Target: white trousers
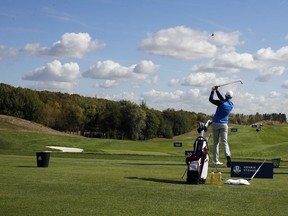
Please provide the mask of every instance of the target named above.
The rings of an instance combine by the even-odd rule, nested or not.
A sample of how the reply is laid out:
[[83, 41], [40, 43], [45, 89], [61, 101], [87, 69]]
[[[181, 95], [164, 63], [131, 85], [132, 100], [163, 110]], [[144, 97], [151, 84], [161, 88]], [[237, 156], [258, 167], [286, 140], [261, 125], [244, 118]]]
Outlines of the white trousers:
[[225, 157], [230, 156], [232, 156], [231, 155], [228, 143], [228, 125], [226, 124], [212, 122], [213, 139], [214, 143], [213, 144], [213, 151], [214, 161], [215, 163], [219, 161], [219, 138], [221, 138], [221, 140], [223, 147]]

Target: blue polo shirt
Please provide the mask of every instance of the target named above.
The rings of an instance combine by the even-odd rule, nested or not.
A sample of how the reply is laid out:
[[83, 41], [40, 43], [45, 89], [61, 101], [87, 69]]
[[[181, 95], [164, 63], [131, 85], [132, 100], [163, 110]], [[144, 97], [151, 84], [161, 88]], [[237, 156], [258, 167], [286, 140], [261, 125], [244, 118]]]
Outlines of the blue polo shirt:
[[225, 124], [227, 124], [229, 119], [229, 115], [232, 110], [234, 106], [231, 100], [226, 98], [224, 99], [222, 95], [217, 91], [216, 90], [217, 95], [220, 100], [213, 100], [214, 92], [213, 90], [210, 95], [209, 101], [215, 105], [217, 106], [217, 108], [213, 118], [213, 122]]
[[225, 101], [223, 101], [223, 103], [217, 107], [216, 111], [214, 115], [213, 122], [220, 123], [228, 123], [229, 117], [229, 115], [233, 108], [233, 103], [229, 100]]

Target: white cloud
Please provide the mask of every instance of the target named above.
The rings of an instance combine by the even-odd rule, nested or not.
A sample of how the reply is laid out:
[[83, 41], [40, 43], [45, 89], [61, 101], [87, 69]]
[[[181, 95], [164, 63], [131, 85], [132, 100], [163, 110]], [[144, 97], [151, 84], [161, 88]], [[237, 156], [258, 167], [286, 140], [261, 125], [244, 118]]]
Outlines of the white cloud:
[[117, 101], [124, 100], [128, 100], [134, 102], [138, 104], [142, 102], [140, 101], [143, 101], [143, 98], [140, 97], [133, 92], [122, 92], [116, 95], [100, 94], [96, 96], [99, 98], [103, 98], [109, 100]]
[[143, 60], [138, 64], [132, 65], [127, 67], [123, 66], [116, 62], [109, 60], [105, 60], [107, 61], [99, 61], [93, 66], [88, 70], [83, 73], [83, 77], [85, 77], [95, 79], [119, 80], [128, 80], [132, 79], [139, 80], [145, 80], [149, 74], [151, 74], [158, 70], [159, 66], [150, 61]]
[[80, 75], [80, 69], [77, 63], [73, 62], [63, 64], [59, 61], [58, 60], [54, 60], [46, 65], [46, 66], [39, 67], [35, 69], [30, 73], [23, 76], [24, 81], [25, 80], [40, 81], [63, 82], [74, 82]]
[[155, 84], [159, 82], [160, 80], [159, 76], [153, 76], [152, 78], [148, 79], [146, 79], [146, 82], [150, 84]]
[[9, 48], [5, 46], [0, 44], [0, 62], [4, 61], [6, 59], [12, 58], [17, 56], [18, 52], [18, 50], [14, 48]]
[[261, 82], [266, 82], [270, 80], [273, 76], [278, 75], [279, 75], [279, 76], [283, 74], [285, 70], [285, 67], [281, 66], [274, 66], [276, 67], [267, 68], [263, 68], [263, 72], [262, 70], [256, 78], [256, 80], [260, 81]]
[[282, 83], [281, 87], [287, 89], [288, 89], [288, 80], [286, 80]]
[[255, 94], [239, 92], [233, 97], [234, 109], [234, 113], [254, 114], [257, 112], [264, 114], [262, 113], [285, 113], [286, 111], [286, 107], [282, 105], [288, 103], [287, 99], [280, 97], [279, 93], [271, 91], [268, 96], [262, 95], [258, 96]]
[[174, 92], [157, 91], [153, 89], [151, 91], [143, 93], [143, 96], [149, 97], [150, 99], [155, 101], [162, 102], [166, 101], [167, 102], [178, 101], [185, 95], [185, 91], [178, 90]]
[[[195, 112], [202, 112], [208, 114], [214, 114], [217, 107], [209, 102], [210, 88], [194, 88], [186, 91], [180, 90], [176, 90], [171, 92], [167, 91], [161, 91], [153, 89], [149, 91], [145, 92], [144, 91], [141, 95], [137, 95], [133, 92], [125, 92], [114, 95], [97, 95], [97, 97], [105, 98], [111, 100], [129, 100], [139, 104], [141, 101], [145, 101], [146, 104], [151, 108], [159, 110], [164, 110], [169, 108], [173, 108], [177, 110], [185, 110]], [[256, 112], [263, 113], [286, 113], [286, 107], [282, 105], [288, 103], [288, 94], [285, 95], [282, 98], [280, 93], [274, 91], [270, 92], [267, 96], [263, 95], [258, 96], [258, 95], [238, 90], [233, 90], [234, 94], [233, 100], [234, 106], [232, 113], [251, 114], [255, 114]], [[219, 90], [223, 94], [226, 92], [222, 89]], [[288, 80], [287, 82], [287, 89], [288, 87]]]
[[[174, 91], [172, 92], [162, 91], [158, 91], [153, 89], [147, 92], [144, 92], [141, 96], [145, 102], [148, 106], [159, 110], [163, 110], [169, 108], [173, 108], [177, 110], [183, 109], [184, 110], [194, 111], [196, 112], [207, 111], [207, 109], [203, 110], [202, 107], [207, 105], [208, 98], [207, 95], [202, 95], [200, 90], [198, 89], [191, 89], [187, 91], [179, 90]], [[173, 106], [170, 105], [173, 104]]]
[[153, 34], [148, 34], [148, 37], [141, 42], [139, 48], [149, 53], [157, 55], [162, 55], [172, 57], [178, 59], [190, 60], [204, 58], [209, 58], [215, 56], [218, 50], [221, 51], [234, 50], [234, 47], [242, 43], [239, 39], [240, 35], [240, 32], [232, 32], [228, 33], [222, 32], [216, 32], [213, 36], [209, 33], [188, 28], [184, 26], [177, 26], [173, 28], [163, 29]]
[[216, 56], [216, 57], [205, 63], [194, 65], [191, 70], [193, 72], [225, 72], [234, 73], [246, 71], [258, 73], [256, 80], [261, 82], [265, 82], [269, 81], [273, 77], [282, 75], [287, 68], [284, 66], [288, 66], [288, 47], [283, 47], [275, 52], [270, 48], [257, 50], [259, 51], [254, 55], [247, 53], [240, 53], [234, 52], [222, 53]]
[[118, 85], [118, 82], [115, 80], [105, 80], [105, 82], [101, 84], [96, 84], [95, 87], [104, 88], [110, 88], [114, 87]]
[[235, 80], [231, 78], [225, 77], [220, 78], [216, 77], [216, 73], [203, 73], [199, 72], [197, 73], [193, 73], [186, 77], [179, 79], [174, 79], [170, 80], [169, 85], [173, 86], [178, 85], [189, 86], [193, 86], [202, 87], [219, 85], [225, 83], [230, 82]]
[[209, 84], [211, 84], [211, 82], [215, 81], [216, 77], [216, 74], [214, 73], [197, 73], [195, 74], [191, 74], [187, 77], [180, 79], [172, 79], [169, 84], [172, 85], [176, 85], [193, 86], [201, 86]]
[[[148, 92], [143, 93], [141, 96], [148, 105], [156, 109], [163, 110], [169, 108], [171, 108], [171, 104], [173, 104], [173, 108], [187, 110], [197, 112], [202, 112], [208, 114], [212, 114], [216, 111], [216, 106], [210, 103], [208, 99], [209, 99], [210, 89], [190, 89], [187, 91], [182, 91], [178, 90], [173, 92], [169, 92], [152, 90]], [[279, 93], [275, 92], [271, 92], [267, 97], [263, 95], [257, 96], [253, 94], [246, 92], [238, 91], [234, 91], [233, 104], [234, 102], [234, 108], [232, 112], [234, 113], [255, 114], [256, 112], [263, 113], [286, 113], [286, 108], [278, 104], [287, 103], [288, 97], [285, 101], [283, 98], [279, 97]]]
[[66, 58], [77, 58], [79, 59], [83, 57], [86, 53], [91, 51], [97, 49], [103, 48], [106, 45], [97, 41], [93, 41], [88, 33], [65, 33], [61, 38], [59, 41], [54, 42], [51, 48], [45, 47], [41, 47], [41, 45], [37, 43], [31, 44], [27, 44], [23, 49], [24, 52], [35, 55], [43, 55], [59, 57]]
[[255, 59], [261, 61], [266, 61], [281, 62], [287, 64], [288, 58], [288, 46], [285, 46], [275, 51], [270, 48], [271, 47], [259, 49], [255, 55]]
[[212, 72], [210, 71], [219, 72], [238, 72], [241, 70], [254, 70], [258, 67], [257, 66], [253, 58], [253, 55], [246, 53], [241, 54], [234, 52], [230, 52], [226, 53], [222, 53], [218, 55], [207, 63], [199, 64], [192, 67], [192, 72]]
[[125, 67], [124, 67], [120, 65], [120, 64], [110, 60], [105, 60], [107, 61], [99, 61], [94, 65], [87, 71], [83, 73], [83, 77], [85, 77], [95, 79], [111, 79], [128, 78], [130, 72], [128, 71], [132, 69]]
[[71, 83], [67, 82], [59, 82], [51, 81], [47, 82], [40, 81], [36, 82], [35, 82], [28, 88], [40, 90], [44, 90], [60, 92], [68, 92], [73, 93], [73, 91], [77, 86], [76, 82]]
[[218, 45], [223, 48], [222, 49], [230, 52], [234, 50], [234, 47], [240, 45], [244, 43], [244, 42], [239, 40], [241, 34], [239, 31], [229, 32], [229, 33], [218, 31], [216, 32], [215, 32], [213, 37], [209, 38], [213, 41], [214, 44]]
[[196, 59], [200, 58], [211, 57], [215, 54], [217, 49], [215, 45], [211, 44], [208, 40], [208, 33], [192, 30], [194, 29], [187, 28], [183, 26], [178, 26], [174, 28], [165, 29], [161, 30], [154, 34], [149, 34], [147, 38], [142, 41], [139, 47], [143, 50], [156, 55], [163, 55], [168, 56], [179, 59]]
[[143, 60], [138, 64], [137, 64], [133, 70], [133, 72], [140, 74], [142, 73], [145, 74], [147, 73], [148, 74], [156, 72], [159, 68], [159, 65], [154, 64], [152, 61], [144, 60]]
[[276, 97], [280, 97], [281, 95], [281, 93], [280, 92], [272, 91], [270, 93], [270, 97], [275, 98]]

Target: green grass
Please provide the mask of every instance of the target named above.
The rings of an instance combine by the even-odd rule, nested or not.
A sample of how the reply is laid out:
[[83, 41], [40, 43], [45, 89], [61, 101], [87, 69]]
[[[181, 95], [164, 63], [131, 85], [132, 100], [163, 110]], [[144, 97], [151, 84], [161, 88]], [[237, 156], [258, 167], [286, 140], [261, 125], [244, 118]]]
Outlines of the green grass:
[[[170, 139], [163, 139], [159, 138], [146, 141], [137, 141], [119, 140], [86, 138], [75, 136], [65, 136], [41, 133], [39, 132], [10, 130], [5, 130], [0, 130], [0, 154], [19, 154], [30, 155], [37, 151], [52, 150], [46, 148], [46, 146], [53, 145], [57, 146], [76, 147], [83, 148], [86, 153], [126, 154], [142, 155], [159, 155], [180, 156], [184, 155], [185, 150], [191, 150], [192, 146], [197, 135], [195, 131]], [[233, 159], [241, 159], [243, 158], [261, 160], [265, 158], [269, 160], [276, 157], [279, 157], [283, 160], [288, 160], [288, 142], [287, 135], [288, 125], [272, 126], [264, 126], [260, 132], [256, 132], [255, 129], [249, 126], [237, 126], [233, 125], [232, 127], [237, 127], [239, 131], [235, 133], [229, 132], [229, 143]], [[173, 147], [173, 142], [178, 141], [183, 143], [183, 148], [177, 148]], [[221, 144], [220, 146], [220, 156], [223, 161], [224, 157]], [[212, 137], [209, 142], [212, 147]], [[207, 135], [211, 133], [211, 129], [209, 129]]]
[[[254, 179], [249, 186], [222, 185], [218, 186], [207, 183], [203, 185], [186, 185], [185, 178], [181, 179], [186, 167], [184, 163], [185, 159], [184, 150], [190, 150], [197, 134], [193, 132], [171, 139], [155, 139], [147, 141], [135, 141], [96, 139], [91, 139], [73, 136], [64, 136], [33, 131], [24, 131], [10, 125], [0, 124], [0, 205], [1, 215], [8, 216], [16, 215], [31, 216], [86, 215], [166, 215], [252, 215], [266, 216], [275, 215], [287, 215], [288, 189], [287, 185], [288, 169], [288, 154], [287, 125], [273, 126], [264, 126], [260, 132], [248, 126], [232, 126], [238, 128], [238, 133], [229, 133], [229, 142], [232, 153], [232, 159], [239, 161], [263, 161], [264, 159], [281, 158], [280, 168], [274, 168], [274, 179]], [[47, 150], [46, 145], [51, 145], [83, 148], [85, 153], [61, 153], [54, 150], [51, 154], [49, 168], [37, 168], [35, 152]], [[221, 167], [224, 179], [230, 178], [230, 170], [225, 167]], [[180, 141], [184, 144], [182, 148], [173, 147], [174, 141]], [[220, 159], [224, 160], [223, 154]], [[220, 149], [222, 155], [224, 150]], [[210, 171], [214, 166], [210, 166]]]
[[[156, 156], [148, 158], [140, 155], [137, 160], [128, 156], [124, 159], [109, 159], [67, 158], [55, 157], [52, 153], [49, 168], [36, 168], [36, 157], [29, 156], [1, 155], [0, 162], [0, 182], [1, 186], [0, 203], [1, 215], [27, 215], [31, 216], [38, 215], [119, 215], [185, 215], [189, 214], [214, 215], [286, 215], [288, 195], [287, 180], [287, 165], [285, 161], [274, 175], [274, 179], [253, 179], [250, 186], [218, 185], [187, 185], [181, 177], [185, 168], [181, 161], [170, 162], [169, 158], [159, 160]], [[228, 168], [223, 168], [223, 175], [225, 179], [230, 178]]]

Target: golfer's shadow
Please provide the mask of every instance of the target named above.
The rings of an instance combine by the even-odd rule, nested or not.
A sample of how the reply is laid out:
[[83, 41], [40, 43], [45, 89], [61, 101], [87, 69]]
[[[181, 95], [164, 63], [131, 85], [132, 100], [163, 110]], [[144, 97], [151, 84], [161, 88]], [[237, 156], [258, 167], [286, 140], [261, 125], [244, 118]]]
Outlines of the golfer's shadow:
[[176, 180], [162, 179], [152, 178], [148, 178], [132, 177], [126, 177], [127, 179], [136, 180], [149, 181], [162, 183], [175, 184], [186, 184], [186, 182], [184, 181]]

